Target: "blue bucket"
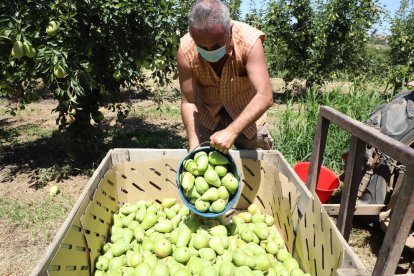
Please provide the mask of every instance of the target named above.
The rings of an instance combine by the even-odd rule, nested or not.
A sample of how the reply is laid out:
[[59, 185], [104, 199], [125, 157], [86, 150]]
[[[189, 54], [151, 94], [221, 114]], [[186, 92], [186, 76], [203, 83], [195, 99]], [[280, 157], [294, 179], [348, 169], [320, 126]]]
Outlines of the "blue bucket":
[[180, 175], [183, 170], [183, 165], [184, 161], [188, 159], [192, 159], [197, 152], [203, 151], [208, 154], [216, 149], [209, 147], [201, 147], [195, 149], [182, 159], [178, 168], [176, 176], [176, 180], [178, 188], [178, 192], [180, 197], [182, 201], [190, 210], [192, 212], [200, 216], [208, 218], [212, 218], [220, 216], [224, 214], [230, 210], [237, 202], [241, 194], [242, 189], [240, 181], [240, 174], [237, 166], [234, 160], [230, 154], [222, 154], [229, 160], [230, 164], [227, 165], [229, 172], [233, 173], [239, 184], [236, 193], [229, 198], [229, 201], [223, 211], [219, 213], [213, 212], [201, 212], [197, 211], [194, 205], [190, 202], [187, 199], [184, 195], [180, 182]]

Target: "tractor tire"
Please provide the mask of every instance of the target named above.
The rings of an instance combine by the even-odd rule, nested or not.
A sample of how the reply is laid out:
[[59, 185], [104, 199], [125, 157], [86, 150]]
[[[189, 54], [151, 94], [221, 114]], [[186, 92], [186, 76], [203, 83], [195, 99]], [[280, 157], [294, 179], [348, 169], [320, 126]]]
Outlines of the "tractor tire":
[[[365, 123], [366, 124], [373, 127], [383, 133], [413, 148], [414, 148], [414, 91], [398, 94], [392, 101], [377, 108]], [[390, 169], [383, 160], [375, 169], [366, 190], [360, 198], [359, 202], [365, 204], [386, 204], [389, 199], [389, 195], [387, 195], [387, 187], [392, 173]], [[367, 155], [369, 150], [367, 149]]]

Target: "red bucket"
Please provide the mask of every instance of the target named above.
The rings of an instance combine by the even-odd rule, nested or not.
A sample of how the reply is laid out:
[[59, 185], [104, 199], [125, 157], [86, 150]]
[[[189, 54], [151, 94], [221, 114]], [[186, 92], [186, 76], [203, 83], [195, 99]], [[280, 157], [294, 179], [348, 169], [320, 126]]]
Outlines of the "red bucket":
[[[332, 194], [339, 186], [339, 180], [336, 174], [324, 166], [321, 166], [319, 177], [316, 187], [316, 193], [322, 203], [325, 203]], [[305, 183], [307, 179], [308, 173], [310, 166], [310, 162], [300, 162], [295, 164], [293, 168], [301, 180]]]

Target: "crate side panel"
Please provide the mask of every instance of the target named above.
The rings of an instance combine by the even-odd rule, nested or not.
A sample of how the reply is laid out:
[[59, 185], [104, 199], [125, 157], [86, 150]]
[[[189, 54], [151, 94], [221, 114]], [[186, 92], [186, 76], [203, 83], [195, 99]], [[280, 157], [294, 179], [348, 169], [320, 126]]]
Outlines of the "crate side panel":
[[85, 198], [82, 203], [68, 230], [59, 246], [57, 251], [48, 265], [47, 272], [50, 275], [67, 275], [69, 272], [77, 275], [90, 275], [90, 260], [89, 256], [90, 248], [89, 248], [85, 238], [85, 231], [81, 225], [80, 218], [83, 212], [80, 210], [85, 210], [89, 202], [89, 198]]
[[300, 259], [304, 269], [314, 275], [336, 275], [336, 269], [339, 268], [342, 262], [344, 249], [334, 225], [319, 200], [318, 200], [316, 195], [314, 195], [315, 200], [311, 201], [305, 213], [298, 226], [295, 247], [295, 255]]

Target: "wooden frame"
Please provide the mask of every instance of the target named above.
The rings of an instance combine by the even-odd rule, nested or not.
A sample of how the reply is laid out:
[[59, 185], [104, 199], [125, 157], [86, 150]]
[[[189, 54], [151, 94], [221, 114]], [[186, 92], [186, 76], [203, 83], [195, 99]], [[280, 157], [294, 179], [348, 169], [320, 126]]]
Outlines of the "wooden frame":
[[414, 149], [381, 133], [374, 129], [339, 112], [332, 108], [325, 106], [320, 106], [317, 130], [315, 135], [311, 159], [311, 163], [306, 185], [310, 190], [314, 192], [323, 158], [328, 132], [330, 121], [352, 135], [350, 148], [347, 161], [346, 170], [337, 225], [339, 230], [345, 239], [348, 240], [355, 211], [358, 188], [360, 181], [363, 164], [366, 145], [368, 143], [382, 152], [404, 164], [407, 168], [398, 198], [391, 217], [389, 227], [387, 231], [372, 275], [392, 275], [394, 274], [406, 240], [408, 236], [414, 220]]

